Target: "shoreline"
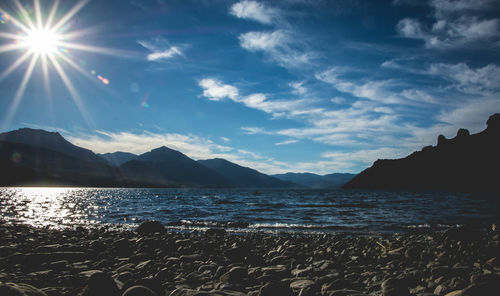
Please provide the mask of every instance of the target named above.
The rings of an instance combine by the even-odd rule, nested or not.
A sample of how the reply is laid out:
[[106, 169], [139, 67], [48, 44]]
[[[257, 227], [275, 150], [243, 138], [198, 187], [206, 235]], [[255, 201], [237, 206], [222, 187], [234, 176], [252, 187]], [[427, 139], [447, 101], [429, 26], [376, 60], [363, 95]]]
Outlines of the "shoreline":
[[[456, 228], [445, 231], [422, 229], [403, 233], [358, 235], [342, 233], [318, 233], [314, 234], [286, 233], [273, 234], [257, 232], [234, 234], [219, 228], [213, 228], [204, 232], [178, 232], [166, 229], [159, 223], [144, 222], [134, 231], [116, 231], [100, 227], [57, 230], [1, 222], [0, 227], [0, 288], [29, 289], [19, 284], [28, 284], [45, 293], [32, 295], [101, 295], [112, 296], [129, 295], [172, 296], [189, 295], [370, 295], [496, 295], [500, 289], [500, 234], [498, 230], [486, 229]], [[139, 285], [155, 292], [151, 294], [132, 294], [126, 290], [140, 290]]]

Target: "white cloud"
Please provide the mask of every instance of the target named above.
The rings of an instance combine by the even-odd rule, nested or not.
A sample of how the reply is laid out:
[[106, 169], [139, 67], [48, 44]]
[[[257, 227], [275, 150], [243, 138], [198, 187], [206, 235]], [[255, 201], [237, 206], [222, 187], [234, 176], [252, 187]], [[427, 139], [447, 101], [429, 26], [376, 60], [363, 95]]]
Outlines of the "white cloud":
[[241, 127], [241, 130], [245, 132], [245, 134], [251, 135], [260, 134], [268, 134], [263, 128], [257, 127]]
[[299, 41], [301, 37], [298, 37], [296, 32], [288, 30], [278, 29], [279, 30], [264, 32], [248, 32], [240, 35], [239, 38], [241, 47], [252, 52], [262, 51], [270, 61], [274, 62], [286, 68], [295, 68], [308, 67], [313, 60], [317, 58], [317, 54], [314, 52], [307, 49], [307, 45]]
[[304, 81], [300, 82], [295, 82], [289, 83], [289, 86], [292, 87], [293, 91], [294, 94], [301, 95], [305, 95], [308, 91], [308, 90], [304, 85]]
[[274, 117], [289, 116], [299, 116], [294, 112], [300, 112], [302, 106], [307, 105], [308, 101], [306, 100], [269, 100], [266, 94], [260, 93], [255, 93], [245, 96], [240, 96], [238, 88], [232, 85], [224, 84], [216, 79], [206, 78], [199, 81], [199, 86], [203, 88], [203, 96], [208, 98], [209, 100], [218, 101], [225, 98], [229, 98], [234, 101], [242, 104], [249, 108], [259, 110], [270, 114]]
[[298, 140], [294, 139], [290, 139], [280, 142], [275, 143], [275, 145], [280, 146], [284, 145], [288, 145], [293, 144], [298, 142]]
[[279, 46], [283, 46], [285, 44], [289, 41], [288, 37], [283, 30], [277, 30], [272, 32], [250, 32], [242, 34], [239, 37], [240, 43], [243, 48], [252, 51], [270, 51], [275, 49]]
[[173, 133], [155, 133], [147, 132], [141, 133], [121, 132], [117, 133], [102, 131], [98, 131], [99, 135], [69, 136], [68, 138], [73, 144], [90, 149], [95, 152], [100, 153], [105, 153], [119, 151], [130, 152], [136, 154], [141, 154], [149, 151], [152, 149], [164, 146], [180, 151], [191, 157], [196, 159], [209, 158], [212, 154], [231, 151], [231, 147], [215, 144], [210, 140], [204, 139], [194, 135], [185, 135]]
[[170, 46], [168, 42], [164, 38], [157, 37], [151, 41], [139, 40], [138, 43], [139, 44], [150, 51], [152, 52], [147, 55], [147, 60], [152, 61], [168, 60], [177, 56], [184, 56], [181, 50], [178, 46]]
[[363, 98], [389, 104], [396, 104], [405, 103], [405, 100], [389, 89], [395, 86], [394, 80], [377, 80], [362, 82], [356, 82], [352, 79], [346, 79], [341, 77], [345, 71], [337, 67], [331, 67], [331, 68], [315, 75], [318, 80], [331, 84], [338, 90], [342, 92], [347, 93], [359, 98]]
[[275, 116], [279, 116], [281, 112], [284, 112], [283, 116], [286, 116], [297, 109], [304, 105], [305, 101], [303, 100], [268, 100], [265, 94], [257, 93], [244, 97], [240, 98], [240, 100], [245, 106], [273, 114]]
[[342, 97], [334, 97], [330, 99], [331, 102], [335, 104], [342, 104], [346, 102], [346, 99]]
[[453, 109], [441, 112], [437, 118], [441, 121], [453, 127], [454, 132], [459, 128], [468, 128], [473, 133], [481, 132], [486, 126], [486, 122], [490, 115], [496, 113], [500, 113], [500, 100], [497, 93], [496, 94], [481, 100], [471, 100]]
[[494, 9], [495, 1], [489, 0], [478, 1], [474, 0], [434, 0], [429, 3], [434, 12], [434, 20], [432, 24], [427, 25], [418, 20], [407, 18], [400, 20], [396, 27], [397, 30], [401, 36], [408, 38], [423, 40], [427, 48], [438, 48], [442, 49], [456, 47], [469, 47], [480, 46], [485, 43], [495, 44], [500, 36], [500, 19], [487, 16], [489, 9]]
[[438, 101], [435, 97], [423, 90], [419, 89], [404, 89], [400, 94], [401, 96], [413, 101], [418, 101], [430, 103], [438, 103]]
[[493, 7], [495, 0], [431, 0], [431, 4], [436, 10], [436, 12], [440, 14], [460, 11], [467, 10], [480, 10], [487, 9]]
[[221, 100], [225, 98], [229, 98], [234, 101], [238, 101], [239, 92], [237, 88], [231, 85], [225, 84], [215, 79], [206, 78], [199, 81], [199, 86], [203, 88], [203, 96], [207, 97], [210, 100], [217, 101]]
[[240, 18], [253, 20], [265, 24], [270, 24], [274, 22], [278, 19], [280, 14], [279, 10], [274, 8], [268, 7], [262, 3], [255, 1], [248, 1], [244, 0], [236, 3], [231, 6], [230, 10], [230, 14]]
[[176, 47], [169, 47], [171, 48], [162, 51], [154, 52], [148, 55], [147, 58], [150, 61], [154, 61], [164, 59], [169, 59], [176, 56], [181, 56], [183, 55], [181, 51]]
[[200, 159], [223, 158], [240, 165], [252, 168], [268, 174], [284, 173], [290, 171], [296, 167], [293, 163], [281, 162], [254, 152], [243, 149], [237, 149], [232, 147], [216, 144], [208, 139], [189, 134], [185, 135], [174, 133], [155, 133], [145, 132], [141, 133], [97, 131], [97, 134], [70, 135], [66, 135], [67, 139], [76, 145], [90, 149], [97, 153], [104, 153], [120, 151], [141, 154], [162, 146], [166, 146], [172, 149], [177, 150], [196, 160]]
[[487, 95], [500, 90], [500, 69], [497, 65], [491, 64], [485, 66], [481, 68], [473, 69], [464, 63], [452, 64], [437, 63], [435, 64], [431, 64], [428, 71], [429, 74], [442, 77], [454, 83], [458, 90], [467, 93]]

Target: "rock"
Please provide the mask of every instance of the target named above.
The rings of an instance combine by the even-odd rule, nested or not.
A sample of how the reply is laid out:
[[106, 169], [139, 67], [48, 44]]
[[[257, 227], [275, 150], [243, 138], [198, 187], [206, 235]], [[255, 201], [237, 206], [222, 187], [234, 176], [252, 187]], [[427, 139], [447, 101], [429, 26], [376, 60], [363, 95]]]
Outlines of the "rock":
[[273, 281], [274, 282], [269, 282], [260, 288], [258, 296], [278, 296], [276, 295], [284, 296], [288, 296], [292, 295], [292, 289], [287, 285], [281, 282], [277, 282]]
[[349, 289], [343, 289], [339, 290], [336, 290], [332, 291], [325, 295], [332, 296], [364, 296], [366, 295], [360, 292], [360, 291]]
[[300, 277], [305, 276], [309, 274], [310, 274], [313, 269], [312, 266], [309, 266], [303, 269], [295, 269], [291, 271], [291, 274], [296, 277]]
[[290, 283], [290, 288], [292, 288], [294, 290], [298, 290], [311, 287], [315, 285], [315, 282], [311, 280], [307, 280], [297, 280]]
[[466, 296], [473, 295], [480, 295], [484, 296], [491, 295], [497, 295], [500, 290], [500, 275], [492, 273], [490, 274], [483, 274], [475, 275], [471, 276], [471, 284], [463, 290], [462, 295]]
[[233, 247], [223, 252], [225, 256], [226, 256], [232, 261], [242, 261], [246, 256], [249, 252], [249, 249], [244, 247]]
[[418, 247], [410, 247], [406, 249], [404, 254], [405, 258], [412, 260], [418, 260], [419, 257], [422, 251], [422, 248]]
[[63, 294], [58, 290], [61, 290], [55, 287], [45, 287], [47, 288], [43, 288], [40, 290], [49, 296], [63, 296]]
[[192, 262], [203, 259], [201, 258], [203, 257], [199, 254], [191, 254], [187, 255], [182, 255], [180, 258], [181, 261], [186, 262]]
[[149, 269], [152, 264], [153, 264], [152, 260], [145, 260], [147, 261], [143, 261], [137, 264], [136, 269]]
[[138, 286], [133, 286], [127, 289], [122, 295], [123, 296], [162, 296], [164, 295], [159, 295], [155, 293], [150, 289], [144, 286], [142, 286], [136, 285]]
[[205, 231], [205, 235], [210, 236], [225, 236], [227, 234], [226, 230], [225, 230], [221, 228], [210, 228]]
[[202, 294], [204, 293], [196, 290], [184, 288], [177, 288], [170, 293], [169, 296], [189, 296], [202, 295], [206, 295], [209, 293]]
[[5, 296], [47, 296], [47, 294], [40, 290], [32, 286], [25, 284], [19, 283], [21, 284], [9, 283], [0, 283], [0, 295]]
[[165, 294], [165, 290], [159, 280], [152, 278], [144, 278], [137, 280], [133, 281], [129, 281], [125, 283], [121, 291], [130, 289], [131, 287], [138, 286], [145, 287], [155, 293], [155, 295], [163, 296]]
[[437, 295], [444, 295], [448, 289], [445, 285], [441, 284], [437, 286], [434, 290], [434, 294]]
[[444, 146], [442, 145], [446, 144], [447, 140], [447, 138], [443, 135], [442, 134], [438, 136], [437, 143], [438, 141], [437, 145], [440, 146]]
[[491, 130], [498, 131], [500, 130], [500, 113], [496, 113], [492, 115], [491, 115], [487, 121], [487, 130]]
[[462, 128], [460, 128], [457, 133], [456, 138], [461, 138], [469, 136], [470, 134], [469, 130]]
[[125, 238], [124, 238], [116, 240], [113, 244], [113, 247], [118, 256], [119, 256], [123, 257], [128, 256], [132, 253], [132, 249], [131, 244], [129, 240]]
[[140, 235], [145, 235], [157, 233], [162, 233], [166, 232], [166, 230], [162, 224], [160, 222], [156, 221], [145, 221], [140, 224], [136, 230]]
[[381, 286], [383, 295], [386, 296], [404, 296], [409, 295], [409, 290], [405, 280], [398, 279], [394, 278], [390, 278], [382, 282]]
[[110, 296], [119, 296], [120, 294], [119, 289], [114, 279], [109, 275], [103, 272], [99, 271], [94, 271], [88, 280], [87, 284], [83, 293], [82, 292], [82, 296], [99, 296], [103, 295]]
[[248, 272], [247, 268], [237, 266], [232, 268], [227, 272], [220, 276], [220, 281], [224, 283], [230, 283], [232, 284], [243, 283], [244, 279], [248, 278]]
[[469, 242], [476, 241], [480, 240], [482, 237], [482, 233], [476, 229], [475, 229], [471, 227], [461, 227], [457, 228], [452, 228], [445, 231], [443, 235], [443, 238], [450, 240]]

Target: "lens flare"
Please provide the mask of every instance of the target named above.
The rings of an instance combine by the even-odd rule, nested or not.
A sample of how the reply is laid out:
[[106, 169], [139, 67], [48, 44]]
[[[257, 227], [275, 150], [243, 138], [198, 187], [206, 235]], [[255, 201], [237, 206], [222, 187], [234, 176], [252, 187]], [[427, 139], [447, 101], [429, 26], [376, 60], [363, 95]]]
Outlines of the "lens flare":
[[61, 36], [51, 30], [43, 28], [39, 29], [40, 28], [35, 28], [28, 33], [25, 38], [20, 39], [25, 42], [25, 46], [35, 53], [42, 54], [42, 55], [55, 54], [57, 50]]
[[[47, 97], [50, 97], [50, 82], [51, 72], [56, 72], [58, 77], [63, 83], [80, 111], [84, 120], [91, 126], [90, 118], [86, 114], [84, 105], [62, 65], [68, 65], [75, 70], [96, 83], [95, 77], [88, 74], [78, 63], [74, 62], [74, 56], [70, 51], [83, 51], [111, 55], [117, 55], [121, 51], [77, 43], [73, 40], [86, 33], [90, 30], [71, 31], [74, 16], [91, 0], [80, 0], [64, 15], [58, 12], [60, 0], [54, 0], [51, 8], [44, 13], [39, 0], [34, 0], [31, 7], [23, 6], [19, 0], [13, 0], [16, 10], [11, 13], [7, 12], [0, 3], [0, 24], [9, 24], [0, 27], [0, 40], [5, 39], [11, 41], [0, 45], [0, 53], [14, 51], [21, 51], [20, 57], [0, 73], [0, 82], [22, 65], [28, 62], [28, 67], [7, 113], [0, 127], [5, 128], [11, 121], [23, 96], [24, 92], [33, 72], [34, 68], [41, 63]], [[108, 85], [110, 80], [99, 75], [98, 80], [103, 84]]]
[[103, 77], [100, 75], [97, 76], [97, 77], [103, 84], [107, 85], [109, 84], [109, 80], [108, 79]]

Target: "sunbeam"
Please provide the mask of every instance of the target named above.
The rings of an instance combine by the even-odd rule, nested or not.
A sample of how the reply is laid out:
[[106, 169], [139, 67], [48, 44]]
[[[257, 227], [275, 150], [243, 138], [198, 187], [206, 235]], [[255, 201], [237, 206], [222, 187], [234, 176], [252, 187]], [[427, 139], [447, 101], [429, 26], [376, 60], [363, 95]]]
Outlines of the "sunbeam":
[[80, 112], [83, 118], [89, 127], [92, 127], [93, 125], [88, 114], [84, 105], [78, 93], [61, 66], [53, 54], [49, 54], [48, 57], [52, 63], [56, 71], [66, 87], [70, 93], [71, 96], [76, 105]]
[[38, 54], [34, 54], [29, 65], [27, 70], [25, 73], [21, 83], [17, 91], [2, 125], [2, 128], [6, 128], [5, 127], [10, 121], [14, 115], [20, 102], [25, 89], [28, 82], [30, 78], [36, 63], [40, 55]]
[[109, 55], [122, 56], [126, 54], [117, 50], [76, 43], [71, 41], [89, 30], [84, 28], [77, 31], [68, 30], [68, 24], [71, 19], [88, 4], [89, 0], [81, 0], [76, 3], [64, 14], [58, 19], [58, 11], [60, 0], [54, 0], [50, 9], [45, 13], [39, 0], [33, 0], [33, 9], [28, 9], [18, 0], [13, 0], [16, 11], [12, 13], [7, 12], [4, 7], [0, 7], [0, 13], [7, 16], [8, 21], [19, 31], [0, 32], [0, 39], [8, 40], [7, 44], [0, 44], [0, 53], [15, 51], [20, 51], [21, 55], [0, 74], [0, 81], [4, 79], [26, 62], [29, 62], [19, 87], [12, 101], [7, 116], [3, 121], [2, 127], [8, 125], [16, 113], [17, 107], [22, 100], [23, 95], [32, 75], [34, 69], [40, 60], [43, 77], [43, 82], [46, 95], [50, 97], [50, 72], [54, 69], [70, 94], [75, 104], [90, 128], [91, 122], [85, 107], [84, 103], [61, 64], [63, 62], [69, 65], [73, 69], [96, 82], [91, 75], [72, 60], [72, 56], [68, 56], [68, 49]]
[[32, 52], [28, 51], [25, 53], [20, 57], [10, 66], [0, 74], [0, 81], [4, 79], [12, 72], [16, 69], [29, 58], [32, 54]]

